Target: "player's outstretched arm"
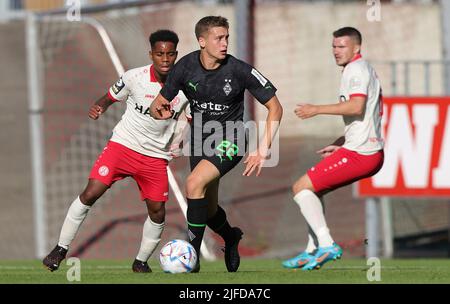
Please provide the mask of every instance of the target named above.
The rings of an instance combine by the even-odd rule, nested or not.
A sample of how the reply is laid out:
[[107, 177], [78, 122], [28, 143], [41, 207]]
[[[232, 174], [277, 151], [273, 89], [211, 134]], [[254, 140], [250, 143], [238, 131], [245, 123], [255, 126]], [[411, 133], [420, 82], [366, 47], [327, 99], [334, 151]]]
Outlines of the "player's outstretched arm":
[[265, 105], [268, 110], [264, 133], [261, 143], [256, 151], [252, 151], [249, 155], [245, 161], [246, 167], [243, 173], [244, 176], [250, 176], [256, 169], [256, 177], [260, 174], [264, 160], [268, 157], [268, 152], [272, 144], [272, 142], [278, 130], [281, 119], [283, 113], [283, 109], [277, 97], [273, 96]]
[[150, 114], [154, 119], [163, 120], [168, 119], [172, 117], [173, 113], [170, 106], [170, 102], [166, 99], [160, 94], [158, 94], [158, 95], [153, 101], [150, 107]]
[[114, 103], [114, 101], [109, 98], [108, 94], [106, 94], [99, 99], [90, 107], [89, 114], [89, 118], [94, 119], [92, 120], [97, 120], [100, 116], [103, 113], [108, 109], [110, 105]]
[[346, 102], [340, 102], [336, 104], [319, 105], [315, 105], [304, 103], [298, 104], [294, 111], [297, 116], [302, 119], [307, 119], [313, 117], [317, 115], [321, 115], [325, 114], [332, 115], [357, 116], [362, 115], [364, 112], [366, 101], [366, 97], [360, 96], [355, 96], [350, 98], [350, 100]]

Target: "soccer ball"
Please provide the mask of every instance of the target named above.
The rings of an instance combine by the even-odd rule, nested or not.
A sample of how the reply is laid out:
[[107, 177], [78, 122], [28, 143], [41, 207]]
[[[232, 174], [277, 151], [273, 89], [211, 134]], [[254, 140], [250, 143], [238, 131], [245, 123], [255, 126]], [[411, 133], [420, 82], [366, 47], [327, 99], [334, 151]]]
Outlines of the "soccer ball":
[[195, 266], [197, 261], [197, 254], [195, 250], [192, 245], [187, 242], [183, 240], [176, 239], [169, 242], [162, 247], [159, 258], [161, 267], [164, 272], [169, 273], [182, 273], [191, 272]]

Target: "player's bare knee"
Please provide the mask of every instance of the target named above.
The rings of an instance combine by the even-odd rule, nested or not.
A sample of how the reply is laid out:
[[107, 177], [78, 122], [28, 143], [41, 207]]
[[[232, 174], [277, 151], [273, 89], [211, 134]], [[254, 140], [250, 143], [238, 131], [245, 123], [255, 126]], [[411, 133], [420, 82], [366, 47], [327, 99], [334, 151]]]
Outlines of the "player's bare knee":
[[148, 214], [152, 222], [159, 224], [164, 222], [165, 218], [165, 206], [164, 202], [159, 202], [153, 201], [146, 199]]
[[88, 206], [92, 206], [98, 199], [101, 195], [95, 191], [87, 189], [81, 193], [79, 197], [81, 202], [86, 205]]
[[301, 191], [302, 190], [301, 187], [298, 182], [295, 182], [292, 186], [292, 192], [294, 195]]
[[304, 177], [302, 177], [293, 184], [292, 189], [293, 194], [295, 195], [301, 191], [305, 189], [307, 189], [307, 184]]
[[188, 197], [192, 197], [204, 195], [205, 191], [205, 185], [202, 179], [195, 175], [190, 174], [192, 175], [189, 175], [186, 181], [186, 192]]
[[155, 224], [160, 224], [164, 222], [165, 220], [165, 208], [161, 208], [160, 210], [150, 211], [149, 212], [149, 216], [152, 222], [157, 223]]

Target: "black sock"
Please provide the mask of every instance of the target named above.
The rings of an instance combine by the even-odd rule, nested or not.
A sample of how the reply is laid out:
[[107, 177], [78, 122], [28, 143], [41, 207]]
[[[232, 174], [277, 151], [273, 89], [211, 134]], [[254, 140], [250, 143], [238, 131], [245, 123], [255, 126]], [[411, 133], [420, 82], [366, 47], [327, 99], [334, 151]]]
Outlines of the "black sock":
[[230, 225], [228, 221], [227, 220], [225, 211], [219, 206], [218, 207], [216, 214], [209, 219], [208, 219], [207, 223], [208, 227], [221, 236], [225, 241], [225, 242], [234, 240], [234, 235]]
[[206, 225], [208, 214], [208, 210], [207, 208], [208, 202], [206, 198], [195, 199], [191, 199], [187, 199], [188, 204], [187, 215], [188, 229], [188, 233], [189, 241], [196, 251], [198, 258], [200, 255], [200, 249]]

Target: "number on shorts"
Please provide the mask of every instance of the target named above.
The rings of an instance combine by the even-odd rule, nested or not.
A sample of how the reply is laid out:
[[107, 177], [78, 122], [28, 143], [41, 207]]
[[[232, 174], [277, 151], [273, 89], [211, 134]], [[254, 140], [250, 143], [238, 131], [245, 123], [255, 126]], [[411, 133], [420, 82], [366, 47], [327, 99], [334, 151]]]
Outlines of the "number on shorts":
[[239, 150], [239, 148], [236, 144], [232, 144], [231, 142], [227, 140], [223, 140], [216, 148], [217, 151], [222, 152], [216, 155], [221, 159], [221, 163], [223, 160], [223, 154], [228, 157], [229, 160], [232, 160], [234, 156], [238, 154]]

